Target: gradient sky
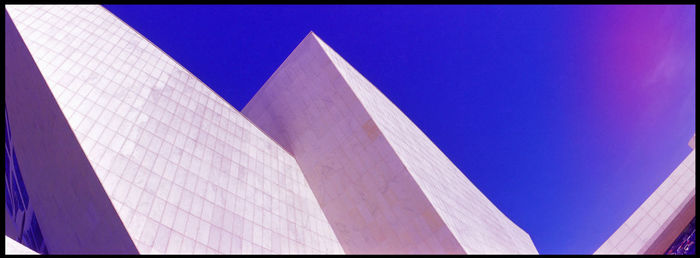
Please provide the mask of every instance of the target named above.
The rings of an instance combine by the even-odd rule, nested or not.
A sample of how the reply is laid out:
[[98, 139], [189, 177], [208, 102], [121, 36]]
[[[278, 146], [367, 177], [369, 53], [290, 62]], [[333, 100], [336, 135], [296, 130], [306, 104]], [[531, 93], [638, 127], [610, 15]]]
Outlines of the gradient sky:
[[691, 151], [687, 144], [695, 131], [695, 6], [311, 6], [108, 6], [106, 7], [162, 49], [240, 111], [311, 29], [342, 56], [400, 108], [501, 211], [528, 233], [541, 254], [589, 254], [594, 252], [646, 199]]

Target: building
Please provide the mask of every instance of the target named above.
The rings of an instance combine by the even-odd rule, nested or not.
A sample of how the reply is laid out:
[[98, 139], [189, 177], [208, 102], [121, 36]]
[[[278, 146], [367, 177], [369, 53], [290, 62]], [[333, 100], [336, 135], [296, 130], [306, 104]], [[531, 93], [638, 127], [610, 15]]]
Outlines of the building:
[[301, 168], [344, 249], [349, 253], [369, 252], [374, 253], [537, 253], [529, 235], [512, 222], [491, 203], [437, 147], [384, 95], [332, 49], [313, 33], [309, 33], [243, 109], [242, 113], [295, 156]]
[[5, 213], [6, 247], [16, 241], [39, 253], [64, 254], [117, 253], [538, 253], [529, 235], [499, 211], [397, 107], [314, 34], [310, 32], [240, 113], [156, 46], [101, 6], [30, 6], [6, 5], [5, 24], [6, 209]]
[[[38, 225], [33, 230], [47, 253], [343, 253], [337, 240], [294, 158], [226, 102], [169, 57], [104, 8], [97, 6], [7, 6], [6, 21], [6, 124], [12, 140], [5, 140], [20, 175]], [[25, 216], [10, 209], [19, 232], [27, 236], [30, 224], [21, 222]], [[56, 171], [55, 178], [46, 178], [44, 171]], [[35, 136], [45, 136], [44, 142], [37, 142]]]
[[683, 161], [627, 220], [596, 250], [595, 254], [694, 254], [695, 250], [695, 154], [695, 134], [687, 144], [693, 149]]

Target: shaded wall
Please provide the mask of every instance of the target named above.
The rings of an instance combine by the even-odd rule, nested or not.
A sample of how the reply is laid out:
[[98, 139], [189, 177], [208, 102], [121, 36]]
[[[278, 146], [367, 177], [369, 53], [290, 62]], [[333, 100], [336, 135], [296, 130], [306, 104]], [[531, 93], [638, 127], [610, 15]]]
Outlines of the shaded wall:
[[[85, 254], [96, 253], [133, 254], [137, 251], [87, 159], [40, 72], [8, 14], [5, 11], [5, 81], [6, 123], [10, 125], [16, 160], [27, 195], [25, 199], [34, 214], [48, 253], [57, 254]], [[28, 217], [23, 225], [30, 225]]]

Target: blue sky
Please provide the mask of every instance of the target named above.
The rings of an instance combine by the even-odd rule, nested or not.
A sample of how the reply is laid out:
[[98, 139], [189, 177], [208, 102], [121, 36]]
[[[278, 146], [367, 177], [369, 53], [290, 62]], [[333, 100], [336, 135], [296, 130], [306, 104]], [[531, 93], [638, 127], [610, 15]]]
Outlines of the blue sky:
[[243, 107], [309, 31], [313, 31], [342, 56], [400, 108], [468, 177], [497, 207], [531, 236], [539, 252], [545, 254], [589, 254], [594, 252], [636, 209], [692, 150], [686, 144], [695, 132], [695, 6], [361, 6], [146, 6], [107, 5], [106, 7], [162, 49], [239, 110]]

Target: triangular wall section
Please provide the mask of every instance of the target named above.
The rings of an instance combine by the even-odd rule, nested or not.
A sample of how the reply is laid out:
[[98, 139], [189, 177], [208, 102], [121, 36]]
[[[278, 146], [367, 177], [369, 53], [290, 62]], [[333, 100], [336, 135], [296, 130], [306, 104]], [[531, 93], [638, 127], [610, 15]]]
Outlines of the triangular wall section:
[[292, 52], [245, 107], [242, 112], [294, 155], [345, 251], [351, 253], [465, 253], [413, 179], [367, 112], [328, 57], [311, 32]]
[[496, 208], [432, 142], [429, 138], [384, 95], [339, 55], [319, 38], [313, 37], [318, 41], [352, 90], [370, 115], [418, 184], [464, 248], [469, 253], [537, 253], [535, 246], [527, 233], [521, 229]]

